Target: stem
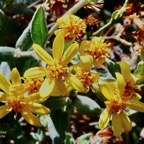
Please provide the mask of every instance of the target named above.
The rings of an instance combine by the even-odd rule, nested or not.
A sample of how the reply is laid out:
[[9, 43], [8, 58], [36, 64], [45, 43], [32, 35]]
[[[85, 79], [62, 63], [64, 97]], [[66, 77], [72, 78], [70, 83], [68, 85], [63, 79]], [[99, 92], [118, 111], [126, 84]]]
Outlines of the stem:
[[20, 57], [27, 57], [31, 56], [37, 60], [41, 60], [40, 59], [35, 52], [36, 51], [20, 51], [19, 56]]
[[109, 37], [105, 36], [103, 37], [106, 39], [114, 39], [120, 42], [125, 45], [130, 46], [132, 46], [132, 43], [127, 41], [126, 40], [121, 38], [122, 33], [124, 32], [125, 28], [122, 28], [117, 35], [107, 36]]
[[[103, 30], [110, 26], [114, 20], [116, 20], [122, 16], [125, 10], [126, 5], [127, 7], [128, 1], [129, 0], [125, 0], [125, 2], [120, 10], [117, 10], [112, 13], [112, 16], [109, 22], [105, 25], [95, 32], [94, 31], [93, 35], [97, 35], [99, 33]], [[117, 13], [116, 14], [116, 12], [117, 12]]]
[[112, 17], [109, 22], [105, 25], [92, 34], [92, 35], [96, 35], [111, 25], [113, 21]]
[[125, 0], [125, 2], [123, 6], [124, 7], [126, 7], [128, 5], [128, 1], [130, 0]]
[[[77, 12], [80, 8], [89, 3], [93, 1], [91, 0], [81, 0], [77, 3], [64, 14], [63, 16], [67, 15], [69, 13], [73, 14]], [[51, 37], [56, 29], [58, 29], [58, 26], [56, 22], [51, 28], [48, 33], [48, 34], [47, 40]], [[96, 1], [97, 3], [97, 0]]]
[[125, 45], [130, 46], [132, 46], [132, 43], [125, 40], [121, 38], [120, 37], [119, 35], [115, 35], [115, 36], [104, 37], [104, 39], [114, 39], [120, 42]]

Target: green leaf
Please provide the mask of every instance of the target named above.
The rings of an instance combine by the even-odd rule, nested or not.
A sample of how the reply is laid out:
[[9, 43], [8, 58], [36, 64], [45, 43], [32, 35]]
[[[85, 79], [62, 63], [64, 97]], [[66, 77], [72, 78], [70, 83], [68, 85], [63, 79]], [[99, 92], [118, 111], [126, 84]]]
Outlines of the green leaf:
[[44, 105], [48, 107], [49, 109], [53, 110], [57, 110], [62, 108], [67, 105], [69, 100], [71, 100], [67, 97], [63, 97], [61, 96], [59, 97], [51, 97], [47, 100], [44, 102]]
[[26, 50], [30, 49], [33, 43], [31, 36], [30, 29], [30, 23], [28, 26], [23, 32], [19, 38], [16, 43], [16, 48], [20, 48], [22, 51], [26, 51]]
[[93, 134], [92, 133], [88, 133], [86, 134], [85, 134], [81, 136], [77, 139], [77, 144], [87, 144], [89, 139], [91, 138], [89, 137]]
[[64, 141], [66, 136], [66, 133], [68, 129], [68, 114], [65, 112], [60, 111], [62, 110], [57, 110], [55, 111], [51, 111], [53, 112], [49, 115], [48, 120], [48, 127], [50, 136], [54, 144], [63, 144]]
[[112, 19], [116, 20], [122, 17], [122, 15], [120, 10], [115, 10], [112, 14]]
[[69, 134], [68, 135], [67, 133], [66, 138], [64, 142], [64, 144], [75, 144], [76, 143], [73, 137]]
[[36, 11], [33, 17], [31, 26], [31, 30], [32, 38], [34, 42], [34, 43], [38, 44], [42, 46], [45, 44], [47, 38], [48, 32], [47, 26], [46, 23], [44, 10], [42, 6], [40, 6]]
[[87, 96], [77, 95], [72, 103], [72, 104], [80, 113], [85, 114], [89, 116], [94, 117], [98, 116], [101, 112], [101, 110], [99, 106], [95, 101], [88, 97]]
[[134, 72], [134, 74], [137, 78], [139, 80], [136, 82], [140, 84], [144, 82], [144, 61], [140, 61], [138, 64], [137, 68]]
[[115, 20], [122, 18], [123, 15], [126, 9], [127, 3], [125, 0], [126, 4], [125, 2], [124, 4], [119, 10], [115, 10], [112, 14], [112, 19]]
[[112, 76], [115, 77], [115, 72], [117, 72], [121, 73], [120, 66], [118, 63], [115, 63], [109, 59], [106, 59], [106, 61], [107, 67]]
[[0, 61], [10, 61], [16, 59], [15, 55], [16, 53], [16, 49], [11, 47], [4, 46], [2, 47], [1, 45], [0, 50]]

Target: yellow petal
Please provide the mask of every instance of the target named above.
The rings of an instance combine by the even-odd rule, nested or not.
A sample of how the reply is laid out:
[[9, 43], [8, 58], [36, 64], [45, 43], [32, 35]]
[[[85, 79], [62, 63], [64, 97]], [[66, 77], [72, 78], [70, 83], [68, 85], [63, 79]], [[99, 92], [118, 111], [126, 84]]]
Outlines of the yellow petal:
[[76, 78], [77, 77], [71, 74], [70, 73], [68, 77], [65, 78], [67, 79], [65, 79], [69, 86], [76, 90], [76, 91], [80, 92], [84, 91], [84, 89], [83, 85], [80, 80]]
[[132, 124], [129, 118], [125, 113], [123, 110], [120, 114], [122, 123], [122, 125], [125, 131], [128, 132], [132, 129]]
[[25, 89], [25, 85], [23, 84], [14, 84], [16, 85], [11, 85], [9, 89], [9, 96], [12, 92], [12, 94], [15, 94], [15, 96], [22, 95], [28, 90]]
[[100, 86], [100, 89], [104, 96], [109, 100], [114, 96], [114, 88], [111, 86], [113, 85], [107, 82], [103, 82]]
[[9, 96], [8, 95], [2, 92], [0, 92], [0, 102], [5, 101], [7, 100], [5, 99]]
[[7, 94], [9, 94], [9, 88], [11, 84], [7, 78], [2, 74], [0, 74], [0, 89], [1, 89]]
[[80, 56], [80, 59], [82, 64], [82, 68], [86, 71], [90, 71], [92, 67], [93, 63], [93, 59], [91, 55], [86, 55], [84, 56]]
[[91, 73], [91, 74], [93, 78], [94, 83], [98, 83], [100, 77], [100, 73]]
[[36, 44], [32, 44], [34, 45], [32, 46], [36, 53], [39, 57], [40, 59], [47, 63], [50, 63], [48, 62], [53, 61], [53, 59], [41, 46]]
[[46, 71], [45, 68], [41, 67], [33, 67], [35, 68], [31, 68], [26, 71], [25, 70], [24, 77], [29, 78], [33, 78], [42, 77], [46, 75]]
[[41, 104], [32, 102], [28, 102], [28, 107], [31, 112], [37, 114], [46, 114], [50, 113], [50, 109], [49, 109]]
[[82, 71], [83, 69], [82, 65], [83, 66], [81, 63], [76, 63], [78, 64], [72, 64], [74, 65], [70, 66], [71, 69], [77, 72], [78, 71]]
[[68, 48], [65, 52], [63, 56], [61, 62], [62, 60], [63, 64], [68, 64], [74, 57], [78, 51], [78, 47], [79, 47], [78, 43], [75, 43], [70, 46]]
[[93, 62], [96, 67], [97, 67], [104, 63], [105, 62], [105, 58], [100, 58], [98, 59], [94, 59]]
[[[65, 15], [59, 18], [58, 18], [56, 22], [57, 22], [58, 26], [60, 26], [64, 23], [63, 20], [69, 20], [69, 18], [70, 14], [66, 15]], [[69, 21], [64, 21], [67, 23], [68, 22], [69, 24]]]
[[137, 80], [137, 78], [132, 74], [131, 73], [131, 78], [129, 82], [129, 84], [133, 86], [136, 82]]
[[0, 106], [0, 118], [2, 118], [10, 112], [11, 111], [6, 110], [10, 108], [8, 105], [2, 105], [4, 106]]
[[86, 53], [85, 54], [84, 49], [87, 49], [87, 44], [88, 46], [89, 42], [85, 40], [81, 42], [79, 50], [81, 55], [85, 55]]
[[124, 94], [123, 93], [125, 89], [126, 84], [124, 79], [122, 75], [119, 73], [117, 72], [115, 73], [118, 85], [118, 87], [120, 94]]
[[19, 73], [17, 69], [18, 68], [13, 68], [11, 74], [11, 80], [12, 84], [21, 84], [22, 82], [21, 83], [21, 78]]
[[114, 134], [116, 137], [120, 137], [122, 133], [122, 123], [121, 118], [119, 114], [113, 114], [112, 119], [112, 127]]
[[40, 121], [35, 115], [28, 111], [24, 112], [21, 113], [25, 120], [32, 125], [36, 126], [40, 126], [41, 125]]
[[41, 97], [39, 92], [38, 92], [31, 94], [26, 97], [26, 100], [29, 101], [37, 102], [41, 102], [47, 99], [44, 99], [46, 98]]
[[98, 124], [98, 125], [100, 129], [105, 129], [103, 128], [107, 127], [108, 124], [110, 119], [111, 114], [107, 109], [107, 108], [101, 113], [100, 118]]
[[127, 62], [122, 61], [119, 63], [121, 68], [121, 72], [126, 82], [129, 82], [131, 78], [131, 77], [130, 67]]
[[132, 97], [131, 99], [134, 100], [140, 100], [141, 99], [141, 95], [137, 94], [139, 93], [133, 92]]
[[144, 112], [144, 103], [140, 102], [136, 100], [129, 100], [125, 103], [127, 104], [125, 105], [131, 109], [141, 112]]
[[64, 37], [61, 33], [59, 34], [55, 37], [55, 38], [53, 42], [52, 53], [54, 58], [58, 60], [60, 60], [62, 57], [64, 49]]
[[51, 94], [54, 88], [55, 84], [55, 80], [53, 79], [46, 78], [40, 88], [39, 93], [40, 91], [40, 96], [43, 97], [47, 97], [48, 98]]
[[54, 34], [57, 35], [61, 33], [62, 35], [64, 31], [63, 29], [59, 29], [55, 31]]
[[68, 94], [69, 90], [68, 92], [68, 89], [64, 83], [63, 80], [59, 79], [56, 79], [55, 82], [55, 86], [51, 94], [51, 96], [66, 96], [64, 95]]

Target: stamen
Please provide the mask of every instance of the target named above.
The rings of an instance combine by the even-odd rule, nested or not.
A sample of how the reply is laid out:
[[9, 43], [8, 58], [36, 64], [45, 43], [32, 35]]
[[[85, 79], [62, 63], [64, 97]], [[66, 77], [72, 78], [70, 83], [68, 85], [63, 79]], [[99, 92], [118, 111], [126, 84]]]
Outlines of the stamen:
[[97, 59], [97, 60], [101, 58], [108, 57], [109, 56], [108, 53], [108, 48], [110, 44], [107, 44], [103, 42], [104, 40], [101, 36], [99, 39], [93, 38], [92, 41], [87, 43], [87, 46], [84, 50], [84, 52], [90, 55], [95, 59]]
[[25, 90], [23, 90], [24, 86], [25, 85], [20, 84], [18, 85], [11, 85], [9, 89], [10, 96], [8, 97], [7, 98], [7, 103], [10, 107], [12, 109], [7, 110], [9, 111], [13, 110], [17, 113], [16, 114], [14, 117], [16, 118], [18, 112], [21, 112], [22, 110], [25, 106], [25, 100], [24, 96]]
[[68, 67], [64, 66], [59, 62], [56, 60], [55, 59], [54, 63], [50, 63], [47, 67], [47, 76], [50, 77], [60, 79], [64, 79], [67, 75], [68, 71]]
[[93, 79], [91, 74], [89, 73], [91, 72], [84, 72], [80, 71], [76, 73], [77, 78], [81, 81], [84, 87], [86, 92], [89, 90], [90, 86], [93, 82]]
[[65, 39], [69, 40], [75, 37], [81, 36], [84, 32], [85, 34], [86, 25], [84, 21], [85, 20], [83, 20], [78, 17], [71, 14], [68, 15], [62, 18], [58, 19], [58, 23], [60, 30], [61, 28], [64, 33], [65, 37]]
[[134, 87], [132, 87], [128, 82], [125, 87], [125, 89], [122, 95], [122, 99], [125, 100], [127, 100], [131, 98], [132, 96], [133, 90], [134, 92]]
[[35, 92], [38, 92], [40, 87], [41, 87], [42, 84], [44, 80], [42, 79], [44, 78], [28, 78], [24, 80], [25, 86], [28, 92], [31, 94]]
[[123, 101], [119, 95], [118, 91], [116, 89], [114, 97], [110, 100], [106, 102], [105, 102], [107, 107], [109, 110], [110, 111], [114, 113], [115, 113], [119, 114], [121, 111], [125, 109], [125, 101]]

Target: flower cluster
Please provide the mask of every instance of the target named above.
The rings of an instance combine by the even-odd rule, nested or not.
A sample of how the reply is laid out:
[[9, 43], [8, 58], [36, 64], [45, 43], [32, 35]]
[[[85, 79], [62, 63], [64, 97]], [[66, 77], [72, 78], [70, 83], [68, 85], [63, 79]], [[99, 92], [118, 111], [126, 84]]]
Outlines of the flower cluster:
[[97, 85], [100, 75], [100, 74], [94, 71], [91, 71], [93, 64], [93, 60], [92, 56], [88, 55], [84, 55], [86, 56], [81, 56], [80, 58], [80, 62], [77, 64], [73, 65], [73, 68], [75, 72], [76, 76], [82, 83], [84, 87], [84, 90], [81, 90], [81, 92], [86, 93], [90, 90], [90, 87], [92, 90], [92, 86], [90, 86], [94, 83], [96, 83]]
[[3, 91], [4, 92], [0, 92], [0, 102], [4, 103], [4, 105], [0, 106], [0, 118], [2, 118], [6, 115], [13, 110], [14, 110], [16, 114], [15, 114], [14, 118], [16, 118], [19, 112], [21, 114], [27, 122], [31, 124], [36, 126], [40, 126], [41, 124], [39, 120], [33, 113], [38, 114], [46, 114], [50, 113], [50, 110], [46, 107], [39, 103], [40, 101], [41, 103], [44, 99], [41, 98], [38, 92], [36, 93], [27, 95], [27, 86], [23, 83], [22, 83], [20, 75], [17, 69], [15, 68], [14, 68], [11, 73], [11, 82], [2, 74], [0, 74], [0, 78], [1, 84], [0, 82], [0, 87]]
[[123, 132], [129, 132], [132, 128], [132, 123], [128, 115], [130, 113], [130, 109], [141, 112], [144, 112], [144, 103], [140, 102], [141, 97], [138, 92], [139, 88], [136, 84], [137, 84], [137, 78], [131, 72], [129, 64], [126, 62], [122, 61], [118, 63], [120, 70], [118, 71], [114, 71], [114, 80], [108, 81], [102, 79], [101, 74], [99, 70], [100, 66], [104, 65], [109, 55], [111, 43], [105, 41], [105, 40], [102, 36], [98, 37], [93, 37], [89, 40], [83, 40], [77, 43], [76, 38], [82, 36], [86, 31], [86, 26], [85, 21], [78, 17], [70, 13], [58, 19], [57, 22], [59, 29], [55, 31], [55, 37], [52, 46], [51, 53], [50, 53], [40, 45], [36, 43], [33, 43], [32, 47], [34, 51], [38, 57], [41, 63], [35, 67], [30, 68], [25, 71], [22, 78], [16, 68], [13, 68], [11, 72], [11, 78], [10, 82], [3, 74], [0, 74], [0, 102], [4, 104], [0, 106], [0, 118], [2, 118], [6, 115], [13, 110], [15, 113], [14, 118], [17, 118], [19, 112], [25, 120], [32, 125], [36, 126], [40, 126], [40, 120], [33, 114], [38, 114], [42, 115], [50, 113], [50, 109], [39, 103], [46, 101], [50, 97], [59, 97], [61, 96], [70, 97], [72, 92], [76, 94], [82, 93], [87, 94], [85, 93], [92, 92], [96, 94], [95, 85], [98, 87], [99, 91], [105, 98], [105, 110], [101, 113], [99, 121], [99, 128], [102, 129], [106, 128], [110, 120], [112, 120], [112, 129], [116, 137], [119, 137]]
[[91, 41], [87, 41], [87, 40], [82, 41], [81, 45], [80, 46], [80, 54], [83, 55], [90, 55], [93, 57], [94, 65], [96, 66], [100, 66], [104, 61], [105, 63], [105, 58], [109, 56], [108, 54], [109, 50], [110, 43], [106, 44], [105, 42], [104, 44], [104, 38], [102, 37], [93, 37]]
[[[76, 16], [70, 14], [57, 20], [59, 25], [60, 25], [60, 29], [56, 31], [56, 36], [53, 42], [52, 51], [52, 56], [48, 53], [39, 45], [34, 43], [32, 47], [42, 62], [46, 64], [43, 66], [35, 67], [28, 69], [24, 74], [22, 78], [16, 68], [13, 69], [11, 78], [12, 84], [7, 80], [5, 76], [1, 75], [1, 79], [2, 83], [1, 83], [0, 87], [5, 93], [1, 92], [1, 101], [5, 103], [5, 105], [1, 106], [0, 113], [1, 118], [3, 117], [12, 110], [16, 111], [15, 119], [17, 115], [20, 112], [27, 122], [33, 125], [40, 125], [40, 121], [31, 113], [42, 114], [46, 114], [50, 112], [50, 110], [44, 106], [38, 103], [48, 99], [51, 96], [67, 96], [73, 89], [77, 92], [87, 93], [90, 89], [93, 90], [92, 85], [93, 83], [98, 84], [98, 82], [100, 75], [99, 73], [92, 70], [93, 66], [93, 62], [95, 65], [95, 56], [91, 52], [87, 54], [82, 54], [83, 42], [82, 42], [80, 48], [78, 43], [74, 42], [65, 49], [65, 38], [72, 39], [79, 35], [84, 34], [86, 26], [83, 20]], [[100, 38], [100, 41], [95, 37], [92, 41], [92, 45], [89, 44], [84, 46], [84, 52], [93, 51], [96, 53], [96, 49], [100, 49], [98, 50], [103, 52], [101, 54], [97, 54], [97, 62], [102, 59], [103, 59], [108, 55], [107, 44], [103, 43], [104, 39]], [[77, 64], [72, 64], [71, 61], [76, 57], [79, 52], [81, 53], [80, 60]], [[95, 47], [98, 42], [100, 46]], [[65, 18], [67, 19], [65, 23]], [[91, 43], [87, 41], [86, 43]]]
[[129, 132], [132, 128], [132, 124], [127, 114], [129, 111], [129, 109], [132, 109], [140, 112], [144, 112], [144, 103], [143, 103], [139, 101], [141, 97], [136, 91], [135, 93], [136, 85], [135, 87], [136, 79], [130, 72], [130, 69], [128, 64], [125, 62], [120, 62], [121, 71], [121, 75], [120, 73], [116, 73], [116, 79], [117, 81], [113, 83], [103, 82], [100, 86], [100, 88], [104, 96], [106, 97], [107, 101], [105, 102], [106, 106], [106, 108], [102, 113], [100, 117], [99, 124], [99, 128], [101, 129], [105, 128], [108, 124], [111, 117], [112, 115], [112, 128], [114, 132], [114, 135], [118, 137], [119, 137], [124, 129], [125, 132]]
[[56, 36], [59, 33], [64, 33], [64, 35], [65, 39], [70, 40], [76, 37], [80, 36], [85, 33], [86, 28], [86, 24], [85, 24], [84, 20], [83, 20], [76, 16], [71, 14], [70, 14], [63, 16], [64, 17], [58, 19], [57, 22], [59, 26], [60, 29], [56, 31], [55, 32]]
[[76, 76], [72, 74], [70, 68], [68, 64], [74, 57], [78, 51], [78, 43], [74, 43], [70, 46], [68, 48], [64, 53], [64, 37], [62, 36], [60, 32], [56, 37], [53, 43], [52, 53], [53, 57], [46, 52], [43, 48], [36, 44], [33, 45], [33, 47], [35, 51], [42, 61], [44, 61], [46, 65], [46, 67], [38, 67], [32, 68], [26, 71], [24, 75], [24, 77], [28, 78], [45, 77], [45, 79], [40, 88], [40, 95], [43, 97], [55, 96], [59, 96], [68, 94], [71, 89], [75, 89], [77, 91], [82, 91], [84, 88], [81, 82]]

